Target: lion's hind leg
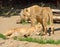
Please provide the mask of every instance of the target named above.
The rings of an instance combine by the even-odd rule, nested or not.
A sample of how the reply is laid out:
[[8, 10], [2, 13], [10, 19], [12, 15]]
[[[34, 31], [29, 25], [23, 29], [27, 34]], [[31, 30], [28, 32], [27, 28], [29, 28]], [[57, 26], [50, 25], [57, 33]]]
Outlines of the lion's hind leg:
[[2, 35], [9, 36], [14, 32], [14, 31], [15, 30], [10, 30], [5, 33]]
[[54, 34], [54, 30], [53, 19], [53, 14], [51, 9], [49, 9], [49, 14], [48, 12], [50, 19], [50, 25], [52, 34]]

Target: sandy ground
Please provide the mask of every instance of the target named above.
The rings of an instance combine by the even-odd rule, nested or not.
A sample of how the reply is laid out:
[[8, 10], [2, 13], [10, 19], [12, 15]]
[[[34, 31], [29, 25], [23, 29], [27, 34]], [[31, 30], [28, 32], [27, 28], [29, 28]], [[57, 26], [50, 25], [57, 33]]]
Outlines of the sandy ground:
[[[12, 17], [0, 17], [0, 33], [4, 33], [9, 30], [9, 29], [16, 28], [16, 27], [22, 27], [22, 26], [26, 26], [26, 25], [21, 25], [21, 24], [18, 24], [16, 23], [19, 18], [19, 16], [12, 16]], [[25, 47], [25, 45], [26, 45], [26, 47], [30, 46], [29, 47], [32, 47], [33, 46], [33, 47], [60, 47], [60, 45], [53, 45], [53, 44], [36, 44], [36, 43], [26, 43], [26, 42], [23, 42], [23, 44], [21, 44], [21, 42], [20, 43], [21, 45], [24, 45], [24, 46], [22, 46], [22, 47]], [[52, 38], [52, 39], [59, 40], [60, 39], [60, 24], [54, 24], [54, 27], [55, 27], [55, 34], [53, 35], [53, 34], [51, 36], [46, 35], [46, 36], [42, 36], [48, 39], [48, 38]], [[6, 47], [4, 46], [6, 44], [0, 45], [1, 47]], [[0, 40], [0, 43], [1, 43], [1, 40]], [[15, 42], [14, 43], [12, 43], [13, 45]], [[8, 42], [9, 40], [7, 40]], [[10, 45], [11, 43], [9, 43]], [[24, 43], [26, 43], [26, 44], [24, 44]], [[18, 43], [15, 43], [18, 44]], [[8, 45], [7, 43], [6, 43]], [[29, 25], [30, 26], [30, 25]], [[15, 45], [14, 46], [15, 46]], [[20, 47], [21, 47], [21, 46]]]
[[[13, 16], [9, 17], [0, 17], [0, 33], [4, 33], [10, 29], [18, 27], [27, 26], [25, 25], [17, 24], [17, 20], [21, 17], [17, 16]], [[54, 24], [55, 32], [54, 36], [53, 34], [50, 36], [47, 35], [43, 37], [47, 38], [51, 38], [56, 40], [59, 39], [60, 39], [60, 24]], [[30, 26], [29, 24], [28, 27]]]
[[9, 30], [10, 29], [18, 27], [21, 27], [21, 24], [17, 24], [17, 20], [21, 17], [17, 16], [12, 16], [10, 17], [0, 17], [0, 33], [3, 33]]
[[5, 40], [1, 40], [0, 38], [0, 47], [60, 47], [60, 44], [57, 45], [53, 44], [41, 44], [29, 42], [23, 41], [19, 41], [11, 39]]

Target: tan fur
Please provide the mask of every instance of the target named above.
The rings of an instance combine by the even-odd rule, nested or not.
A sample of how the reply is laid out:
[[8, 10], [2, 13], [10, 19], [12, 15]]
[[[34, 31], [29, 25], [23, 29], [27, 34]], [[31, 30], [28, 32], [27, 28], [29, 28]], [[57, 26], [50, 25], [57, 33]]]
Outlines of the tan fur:
[[31, 35], [29, 36], [34, 35], [38, 35], [41, 31], [42, 33], [42, 28], [41, 24], [37, 24], [36, 26], [35, 24], [35, 27], [32, 26], [28, 28], [28, 27], [16, 28], [10, 30], [3, 34], [6, 36], [9, 36], [7, 35], [11, 34], [10, 37], [11, 38], [15, 36], [22, 36], [27, 35], [25, 36]]
[[[46, 23], [49, 21], [50, 21], [50, 25], [52, 33], [54, 34], [54, 30], [53, 21], [53, 14], [51, 8], [47, 7], [43, 7], [43, 14], [44, 18], [43, 21], [43, 25], [45, 29], [46, 30], [48, 24]], [[45, 32], [46, 32], [47, 31], [45, 31]]]
[[48, 20], [50, 20], [50, 24], [52, 32], [54, 33], [53, 29], [54, 31], [53, 27], [54, 29], [53, 24], [53, 18], [52, 20], [53, 15], [51, 9], [52, 8], [46, 7], [41, 7], [37, 5], [35, 5], [24, 9], [22, 15], [22, 16], [26, 16], [23, 18], [27, 20], [30, 19], [31, 21], [31, 26], [34, 26], [36, 22], [37, 21], [42, 24], [45, 34], [47, 33], [47, 24]]

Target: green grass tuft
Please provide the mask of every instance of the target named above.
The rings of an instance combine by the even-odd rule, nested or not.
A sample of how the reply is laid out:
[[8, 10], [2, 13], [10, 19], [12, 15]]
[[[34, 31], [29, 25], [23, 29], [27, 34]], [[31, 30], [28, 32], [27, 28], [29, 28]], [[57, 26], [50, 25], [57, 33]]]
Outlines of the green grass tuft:
[[16, 37], [18, 38], [14, 40], [24, 41], [33, 42], [41, 44], [60, 44], [60, 40], [54, 41], [56, 40], [51, 39], [45, 40], [43, 38], [39, 39], [32, 38], [26, 37], [28, 38], [20, 38]]
[[46, 43], [51, 44], [55, 44], [55, 41], [52, 39], [48, 39], [50, 40], [46, 40]]
[[60, 40], [58, 40], [54, 43], [56, 44], [60, 44]]
[[0, 34], [0, 38], [5, 39], [7, 39], [6, 36], [5, 36], [2, 34]]
[[[33, 42], [41, 44], [60, 44], [60, 40], [56, 40], [56, 41], [52, 39], [44, 40], [46, 39], [40, 38], [42, 39], [38, 39], [27, 37], [28, 38], [20, 37], [16, 37], [16, 36], [12, 38], [15, 40], [24, 41]], [[7, 39], [7, 37], [2, 34], [0, 34], [0, 38], [5, 39]]]
[[27, 22], [23, 19], [21, 22], [21, 24], [28, 24], [28, 22]]

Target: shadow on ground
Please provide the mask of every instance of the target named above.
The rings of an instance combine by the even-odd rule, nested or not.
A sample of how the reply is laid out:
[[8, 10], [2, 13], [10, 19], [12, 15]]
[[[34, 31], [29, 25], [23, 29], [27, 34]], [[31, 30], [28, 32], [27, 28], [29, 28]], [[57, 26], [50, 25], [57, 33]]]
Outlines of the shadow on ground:
[[[60, 27], [57, 27], [57, 28], [53, 30], [56, 31], [60, 30]], [[54, 22], [54, 24], [58, 24], [59, 26], [60, 22]]]
[[56, 31], [60, 30], [60, 28], [56, 28], [56, 29], [53, 30]]

